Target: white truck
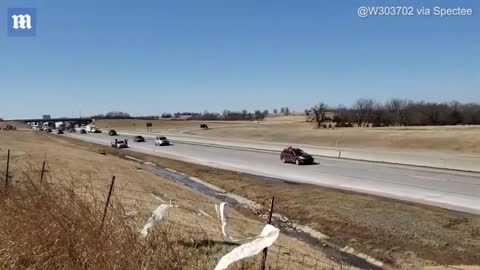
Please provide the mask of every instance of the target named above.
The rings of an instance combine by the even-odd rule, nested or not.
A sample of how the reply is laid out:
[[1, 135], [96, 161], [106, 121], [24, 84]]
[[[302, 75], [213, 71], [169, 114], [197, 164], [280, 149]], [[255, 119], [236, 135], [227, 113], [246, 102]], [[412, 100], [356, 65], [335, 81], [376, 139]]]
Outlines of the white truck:
[[64, 130], [66, 125], [65, 124], [64, 122], [60, 121], [59, 122], [55, 122], [55, 128], [59, 130], [63, 130], [62, 131]]
[[93, 125], [89, 125], [91, 124], [85, 126], [85, 130], [89, 133], [101, 133], [101, 130], [97, 128]]

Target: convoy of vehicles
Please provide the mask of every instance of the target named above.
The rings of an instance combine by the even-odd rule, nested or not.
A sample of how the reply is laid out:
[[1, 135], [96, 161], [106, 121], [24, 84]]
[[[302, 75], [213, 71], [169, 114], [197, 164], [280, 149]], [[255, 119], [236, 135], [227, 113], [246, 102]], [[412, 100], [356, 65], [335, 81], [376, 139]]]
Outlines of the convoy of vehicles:
[[[299, 148], [295, 148], [290, 146], [290, 147], [284, 149], [280, 154], [280, 160], [284, 163], [293, 163], [299, 165], [310, 164], [314, 164], [314, 158], [310, 155]], [[128, 139], [116, 139], [111, 142], [111, 147], [119, 149], [124, 148], [128, 148]], [[164, 136], [158, 136], [153, 139], [155, 146], [163, 146], [170, 145], [170, 141]], [[90, 125], [83, 126], [80, 130], [80, 134], [95, 133], [101, 133], [101, 130]], [[52, 129], [47, 125], [36, 125], [32, 126], [33, 129], [42, 130], [51, 133]], [[64, 134], [65, 127], [64, 123], [56, 122], [55, 126], [57, 129], [57, 134]], [[142, 136], [138, 135], [133, 137], [133, 141], [137, 143], [145, 142], [147, 140]], [[118, 136], [116, 130], [111, 129], [108, 133], [109, 136]], [[76, 128], [67, 128], [66, 130], [70, 132], [76, 132]]]

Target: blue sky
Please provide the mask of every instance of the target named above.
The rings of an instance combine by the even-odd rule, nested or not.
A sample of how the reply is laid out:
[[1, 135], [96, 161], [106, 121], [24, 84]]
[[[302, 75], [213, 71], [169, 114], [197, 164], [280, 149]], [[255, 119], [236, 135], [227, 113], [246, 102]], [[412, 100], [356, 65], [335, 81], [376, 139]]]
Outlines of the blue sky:
[[[176, 0], [126, 1], [2, 0], [0, 4], [0, 27], [6, 27], [0, 34], [0, 117], [7, 118], [37, 117], [43, 114], [58, 116], [79, 116], [118, 110], [140, 115], [180, 111], [213, 111], [251, 109], [271, 109], [285, 106], [300, 111], [323, 100], [331, 105], [351, 104], [359, 97], [371, 97], [381, 101], [391, 97], [398, 97], [418, 100], [480, 102], [480, 3], [476, 0], [434, 0], [430, 1], [402, 0], [346, 0], [342, 1], [304, 0]], [[391, 4], [416, 7], [469, 7], [475, 9], [472, 17], [381, 17], [359, 18], [356, 13], [359, 6], [383, 6]], [[7, 8], [14, 7], [37, 7], [37, 36], [30, 38], [6, 37]]]

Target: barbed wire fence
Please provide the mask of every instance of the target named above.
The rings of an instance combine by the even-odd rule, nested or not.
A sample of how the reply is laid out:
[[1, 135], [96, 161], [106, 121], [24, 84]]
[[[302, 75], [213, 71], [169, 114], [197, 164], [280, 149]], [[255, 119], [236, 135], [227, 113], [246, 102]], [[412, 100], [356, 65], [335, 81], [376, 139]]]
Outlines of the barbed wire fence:
[[[318, 269], [341, 269], [345, 268], [342, 263], [335, 263], [325, 258], [317, 258], [311, 254], [306, 254], [294, 249], [277, 244], [273, 244], [268, 250], [268, 255], [264, 261], [262, 252], [252, 257], [244, 259], [238, 263], [233, 265], [228, 269], [262, 269], [265, 264], [265, 269], [277, 270]], [[116, 202], [121, 202], [129, 212], [135, 212], [139, 216], [148, 216], [158, 206], [162, 203], [171, 203], [173, 208], [197, 214], [201, 210], [211, 218], [216, 219], [216, 213], [212, 211], [208, 212], [204, 206], [210, 206], [210, 210], [214, 209], [215, 200], [202, 200], [189, 198], [176, 195], [169, 196], [165, 194], [162, 195], [168, 197], [159, 200], [157, 196], [149, 191], [115, 187], [115, 193]], [[190, 241], [200, 241], [216, 246], [217, 254], [224, 255], [240, 244], [226, 240], [220, 229], [215, 230], [203, 228], [198, 222], [195, 226], [181, 223], [168, 219], [169, 215], [156, 226], [163, 227], [167, 227], [173, 224], [182, 231], [187, 232]], [[238, 225], [242, 227], [256, 223], [260, 229], [264, 222], [231, 216], [228, 216], [229, 223], [233, 226]], [[93, 189], [101, 194], [108, 192], [105, 186], [101, 188], [89, 186], [89, 189]], [[124, 195], [121, 193], [130, 194], [143, 194], [151, 196], [152, 200], [137, 197], [130, 195]], [[240, 208], [244, 207], [241, 203], [228, 205], [234, 208]], [[191, 202], [194, 207], [185, 205], [177, 204], [183, 201]], [[80, 193], [89, 192], [85, 189], [79, 189]], [[240, 240], [242, 236], [236, 235], [231, 236]], [[220, 221], [216, 220], [219, 228], [221, 226]], [[265, 215], [267, 211], [259, 215]], [[251, 235], [242, 237], [251, 237]]]
[[[160, 194], [150, 191], [125, 187], [115, 186], [115, 179], [113, 175], [110, 185], [99, 185], [71, 182], [67, 184], [53, 182], [53, 172], [47, 161], [43, 161], [40, 169], [35, 169], [38, 174], [37, 182], [42, 185], [48, 183], [49, 186], [66, 191], [71, 194], [75, 194], [86, 200], [97, 198], [104, 202], [104, 210], [101, 222], [102, 227], [108, 217], [109, 210], [114, 208], [116, 203], [128, 212], [136, 212], [139, 219], [146, 221], [146, 217], [150, 216], [155, 208], [164, 203], [172, 204], [173, 208], [192, 213], [199, 214], [199, 210], [211, 217], [217, 225], [216, 229], [206, 228], [195, 221], [196, 225], [181, 223], [167, 217], [156, 225], [160, 230], [173, 226], [177, 229], [171, 231], [178, 234], [179, 243], [183, 245], [196, 245], [213, 250], [210, 260], [217, 261], [240, 244], [226, 239], [220, 229], [221, 225], [216, 213], [212, 211], [218, 201], [214, 199], [195, 199], [175, 194]], [[279, 244], [274, 244], [268, 248], [268, 255], [265, 260], [262, 253], [244, 259], [231, 265], [228, 269], [263, 269], [276, 270], [319, 269], [342, 269], [342, 265], [335, 263], [324, 258], [319, 258]], [[5, 191], [15, 188], [12, 175], [10, 150], [8, 150], [5, 173]], [[261, 221], [227, 215], [229, 223], [233, 225], [238, 224], [251, 225], [255, 223], [259, 227], [266, 224]], [[231, 208], [244, 208], [241, 203], [228, 203]], [[268, 210], [263, 209], [257, 215], [268, 215]], [[241, 240], [242, 236], [233, 235], [232, 236]], [[22, 182], [18, 179], [17, 183]]]
[[[80, 184], [72, 183], [68, 186], [52, 182], [52, 171], [47, 161], [44, 161], [39, 172], [39, 183], [47, 182], [53, 186], [70, 191], [82, 196], [86, 200], [90, 197], [100, 196], [106, 200], [105, 209], [103, 220], [107, 215], [107, 210], [118, 203], [130, 211], [137, 211], [138, 215], [144, 217], [149, 215], [155, 207], [161, 204], [163, 200], [174, 205], [179, 209], [196, 213], [202, 207], [191, 207], [179, 204], [183, 201], [190, 202], [196, 205], [215, 205], [216, 199], [204, 200], [194, 199], [173, 194], [156, 194], [155, 192], [123, 187], [114, 187], [114, 176], [110, 186], [95, 186], [91, 183], [87, 184]], [[262, 252], [252, 257], [246, 258], [232, 265], [228, 269], [242, 270], [249, 269], [256, 269], [285, 270], [322, 269], [326, 270], [335, 269], [349, 269], [342, 264], [325, 258], [319, 258], [279, 244], [274, 244], [268, 248], [268, 256], [264, 262]], [[182, 233], [185, 238], [182, 243], [212, 248], [216, 251], [210, 255], [217, 261], [222, 257], [240, 244], [226, 240], [220, 230], [205, 229], [199, 223], [195, 226], [167, 219], [156, 225], [161, 228], [174, 226], [181, 229], [176, 231]], [[11, 173], [11, 152], [8, 148], [4, 178], [4, 191], [14, 188], [13, 177]], [[241, 223], [252, 223], [252, 220], [229, 216], [228, 220]], [[443, 269], [464, 270], [454, 266], [442, 265]], [[131, 194], [141, 194], [151, 196], [152, 200], [138, 197]], [[245, 206], [237, 203], [228, 203], [232, 208], [241, 208]], [[256, 214], [262, 216], [266, 216], [268, 209]], [[215, 217], [215, 213], [208, 213], [211, 217]], [[112, 195], [114, 199], [110, 201]], [[258, 221], [259, 226], [262, 221]], [[199, 261], [197, 265], [202, 265]]]

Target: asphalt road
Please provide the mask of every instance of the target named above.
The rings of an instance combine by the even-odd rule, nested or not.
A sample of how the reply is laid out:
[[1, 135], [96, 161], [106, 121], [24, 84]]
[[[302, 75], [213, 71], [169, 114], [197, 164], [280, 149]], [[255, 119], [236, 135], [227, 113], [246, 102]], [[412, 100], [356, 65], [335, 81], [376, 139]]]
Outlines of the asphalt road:
[[[318, 164], [299, 166], [292, 164], [282, 164], [279, 158], [279, 153], [203, 145], [193, 143], [175, 142], [170, 146], [155, 146], [152, 139], [147, 139], [146, 143], [134, 143], [132, 136], [117, 136], [118, 139], [125, 138], [129, 139], [130, 150], [188, 161], [211, 166], [298, 182], [308, 183], [371, 194], [421, 203], [480, 215], [480, 174], [445, 170], [357, 161], [315, 157]], [[77, 133], [67, 135], [83, 140], [106, 145], [110, 143], [115, 137], [111, 137], [104, 133], [100, 134], [81, 134]]]

